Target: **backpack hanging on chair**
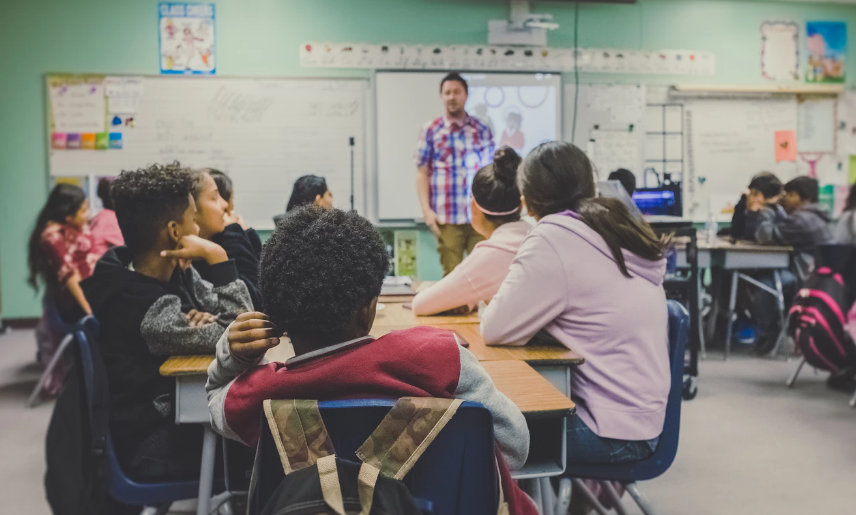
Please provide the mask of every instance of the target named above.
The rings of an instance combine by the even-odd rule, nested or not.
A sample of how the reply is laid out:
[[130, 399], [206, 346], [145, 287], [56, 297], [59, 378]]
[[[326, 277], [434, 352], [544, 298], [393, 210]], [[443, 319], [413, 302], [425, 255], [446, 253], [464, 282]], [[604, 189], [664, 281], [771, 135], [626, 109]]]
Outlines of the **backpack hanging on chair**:
[[[454, 399], [404, 398], [398, 400], [380, 424], [356, 452], [362, 463], [346, 460], [336, 456], [316, 401], [306, 400], [264, 400], [264, 412], [286, 476], [259, 513], [263, 515], [423, 515], [430, 512], [430, 504], [414, 499], [406, 485], [401, 481], [454, 414], [463, 401]], [[503, 502], [501, 487], [499, 515], [507, 515], [507, 505]], [[249, 494], [253, 500], [257, 479], [255, 470]]]
[[[856, 347], [847, 332], [847, 321], [845, 317], [846, 295], [842, 277], [827, 267], [821, 267], [807, 279], [805, 285], [797, 294], [789, 314], [788, 335], [792, 337], [798, 350], [813, 367], [834, 372], [856, 363]], [[856, 313], [852, 309], [849, 316], [854, 317]]]

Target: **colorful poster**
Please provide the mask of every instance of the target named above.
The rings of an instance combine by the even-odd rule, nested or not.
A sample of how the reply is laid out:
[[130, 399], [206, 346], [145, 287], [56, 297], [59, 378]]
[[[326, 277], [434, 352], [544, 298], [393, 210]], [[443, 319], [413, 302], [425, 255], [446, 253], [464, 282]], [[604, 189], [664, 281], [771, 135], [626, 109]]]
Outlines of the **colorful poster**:
[[775, 131], [775, 156], [776, 162], [789, 161], [796, 162], [797, 156], [796, 131], [792, 130]]
[[215, 4], [169, 3], [159, 3], [159, 12], [160, 67], [162, 74], [214, 74], [216, 70], [215, 11]]
[[806, 22], [806, 43], [808, 51], [808, 68], [806, 72], [806, 82], [824, 82], [843, 83], [845, 79], [845, 62], [847, 50], [847, 31], [845, 22]]
[[799, 26], [792, 22], [766, 22], [761, 25], [762, 44], [761, 49], [761, 73], [763, 78], [771, 80], [798, 80], [799, 50], [798, 51]]

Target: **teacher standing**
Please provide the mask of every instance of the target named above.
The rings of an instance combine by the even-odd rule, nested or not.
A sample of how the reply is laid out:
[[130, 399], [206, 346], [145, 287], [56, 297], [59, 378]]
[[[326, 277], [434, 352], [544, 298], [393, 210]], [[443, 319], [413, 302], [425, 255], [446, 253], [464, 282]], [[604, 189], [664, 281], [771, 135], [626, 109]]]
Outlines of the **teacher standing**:
[[465, 249], [469, 254], [475, 245], [483, 239], [471, 226], [472, 216], [470, 209], [472, 178], [481, 167], [491, 163], [494, 151], [493, 135], [491, 129], [477, 118], [468, 115], [465, 109], [468, 93], [468, 84], [458, 73], [450, 73], [440, 82], [440, 93], [445, 109], [444, 115], [428, 123], [421, 132], [415, 157], [417, 169], [417, 189], [424, 220], [426, 224], [438, 240], [438, 250], [444, 274], [450, 273], [463, 259]]

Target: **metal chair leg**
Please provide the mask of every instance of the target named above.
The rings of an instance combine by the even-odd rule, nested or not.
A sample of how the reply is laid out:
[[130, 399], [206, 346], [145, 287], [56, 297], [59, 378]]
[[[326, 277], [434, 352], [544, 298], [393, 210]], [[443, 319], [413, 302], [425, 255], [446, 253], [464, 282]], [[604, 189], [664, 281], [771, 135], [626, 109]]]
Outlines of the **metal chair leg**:
[[849, 402], [849, 406], [852, 408], [856, 408], [856, 391], [854, 391], [854, 395], [853, 396]]
[[602, 505], [594, 494], [585, 484], [583, 480], [579, 479], [572, 479], [573, 487], [579, 491], [592, 506], [595, 511], [600, 515], [608, 515], [607, 509]]
[[735, 310], [739, 276], [739, 272], [733, 270], [732, 275], [729, 303], [728, 321], [726, 338], [724, 356], [724, 360], [727, 360], [730, 355], [733, 325], [735, 316]]
[[554, 513], [554, 515], [567, 515], [570, 506], [572, 493], [571, 482], [570, 478], [562, 478], [559, 483], [559, 489], [557, 497], [557, 501]]
[[786, 385], [788, 388], [792, 388], [797, 378], [806, 362], [805, 356], [800, 361], [796, 368], [788, 380], [787, 379]]
[[557, 501], [555, 492], [549, 478], [544, 477], [539, 479], [540, 485], [541, 496], [543, 507], [543, 514], [545, 515], [554, 513]]
[[625, 485], [628, 492], [642, 511], [644, 515], [656, 515], [653, 508], [639, 488], [636, 482]]
[[42, 390], [45, 384], [62, 357], [62, 356], [67, 348], [71, 343], [74, 337], [74, 335], [70, 333], [65, 336], [56, 350], [37, 383], [27, 402], [27, 407], [32, 408], [36, 405]]
[[604, 490], [612, 503], [612, 504], [617, 515], [628, 515], [628, 514], [621, 501], [621, 499], [614, 487], [611, 481], [603, 480], [599, 481], [599, 483]]

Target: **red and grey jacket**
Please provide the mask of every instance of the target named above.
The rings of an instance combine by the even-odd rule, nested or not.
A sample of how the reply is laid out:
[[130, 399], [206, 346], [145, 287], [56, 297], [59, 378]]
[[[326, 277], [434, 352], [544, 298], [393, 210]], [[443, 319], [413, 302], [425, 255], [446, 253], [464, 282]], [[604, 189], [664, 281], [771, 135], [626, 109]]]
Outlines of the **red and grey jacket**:
[[[218, 343], [216, 360], [209, 366], [207, 386], [210, 412], [215, 430], [225, 436], [252, 446], [258, 442], [263, 400], [268, 399], [299, 399], [336, 400], [340, 399], [420, 397], [459, 398], [480, 403], [492, 412], [495, 436], [501, 456], [511, 469], [521, 468], [527, 458], [530, 438], [526, 422], [521, 412], [507, 397], [497, 390], [490, 377], [473, 355], [459, 344], [454, 333], [430, 327], [417, 327], [407, 330], [395, 331], [376, 339], [370, 336], [331, 346], [290, 359], [284, 363], [243, 362], [230, 354], [226, 331]], [[501, 466], [502, 483], [513, 514], [536, 513], [531, 502], [510, 478], [507, 467]]]

